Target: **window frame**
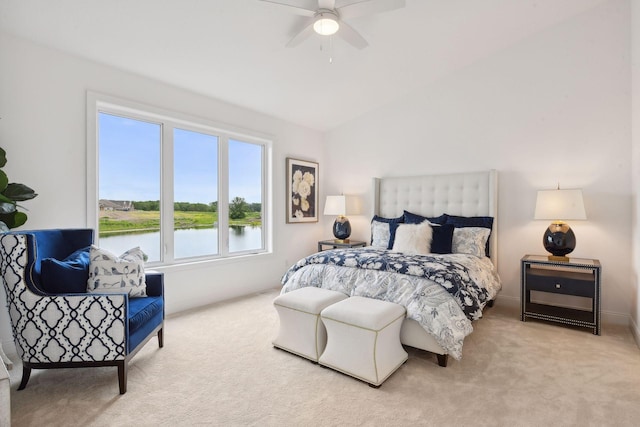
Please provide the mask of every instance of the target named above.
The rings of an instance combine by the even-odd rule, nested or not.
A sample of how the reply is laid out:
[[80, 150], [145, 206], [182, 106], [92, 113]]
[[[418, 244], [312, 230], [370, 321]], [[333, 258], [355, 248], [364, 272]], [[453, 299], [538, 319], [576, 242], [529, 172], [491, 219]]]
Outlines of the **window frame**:
[[[219, 260], [272, 253], [272, 205], [271, 201], [272, 175], [272, 138], [264, 134], [217, 123], [210, 120], [89, 91], [87, 91], [87, 226], [96, 230], [95, 244], [99, 244], [99, 209], [98, 205], [99, 191], [99, 112], [159, 124], [161, 128], [160, 155], [160, 244], [160, 261], [147, 263], [151, 266], [179, 265], [197, 262]], [[218, 138], [218, 254], [179, 258], [175, 258], [174, 249], [174, 144], [173, 135], [176, 128], [213, 135]], [[229, 252], [229, 155], [228, 144], [231, 139], [240, 142], [254, 144], [262, 147], [262, 183], [261, 220], [262, 248], [242, 251]]]

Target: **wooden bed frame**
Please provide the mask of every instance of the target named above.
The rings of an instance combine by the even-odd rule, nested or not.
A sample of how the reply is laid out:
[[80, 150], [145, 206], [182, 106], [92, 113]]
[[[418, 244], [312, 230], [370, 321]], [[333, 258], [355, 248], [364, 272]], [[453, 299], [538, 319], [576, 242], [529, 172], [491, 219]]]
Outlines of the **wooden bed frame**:
[[[492, 216], [494, 220], [490, 241], [490, 258], [497, 269], [498, 200], [497, 170], [479, 172], [405, 177], [373, 178], [374, 202], [373, 214], [388, 218], [403, 216], [404, 210], [424, 216], [435, 217], [444, 213], [462, 216]], [[420, 325], [416, 320], [405, 319], [401, 331], [401, 342], [409, 346], [435, 353], [440, 366], [447, 366], [448, 354]]]

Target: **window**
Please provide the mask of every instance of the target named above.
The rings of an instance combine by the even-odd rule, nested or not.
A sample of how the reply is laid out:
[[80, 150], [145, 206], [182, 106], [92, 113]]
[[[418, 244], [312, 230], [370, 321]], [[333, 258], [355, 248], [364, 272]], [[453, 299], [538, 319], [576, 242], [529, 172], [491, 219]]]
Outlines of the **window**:
[[147, 255], [150, 263], [167, 264], [266, 252], [268, 248], [267, 161], [269, 157], [270, 141], [259, 136], [224, 129], [201, 120], [173, 113], [167, 113], [94, 94], [88, 94], [88, 164], [88, 223], [96, 228], [100, 246], [117, 254], [139, 245]]
[[[261, 236], [262, 206], [261, 197], [262, 175], [262, 146], [232, 139], [229, 142], [229, 193], [230, 203], [228, 216], [230, 225], [229, 246], [230, 252], [239, 252], [259, 249], [261, 245]], [[247, 227], [241, 224], [249, 224]]]
[[174, 147], [173, 153], [174, 168], [174, 228], [173, 232], [175, 252], [174, 258], [185, 258], [201, 256], [209, 256], [219, 254], [219, 247], [217, 227], [218, 183], [218, 136], [182, 129], [173, 129]]

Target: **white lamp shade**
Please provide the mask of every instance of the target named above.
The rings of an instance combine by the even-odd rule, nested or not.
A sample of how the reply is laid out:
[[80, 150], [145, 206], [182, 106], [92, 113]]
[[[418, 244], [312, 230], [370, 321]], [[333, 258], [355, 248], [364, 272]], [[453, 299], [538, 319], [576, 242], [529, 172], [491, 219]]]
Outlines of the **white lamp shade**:
[[539, 220], [554, 220], [558, 221], [571, 220], [587, 220], [583, 199], [582, 190], [578, 189], [566, 190], [556, 189], [558, 190], [538, 190], [534, 219]]
[[343, 194], [339, 196], [327, 196], [324, 211], [324, 215], [342, 216], [346, 215], [346, 198]]

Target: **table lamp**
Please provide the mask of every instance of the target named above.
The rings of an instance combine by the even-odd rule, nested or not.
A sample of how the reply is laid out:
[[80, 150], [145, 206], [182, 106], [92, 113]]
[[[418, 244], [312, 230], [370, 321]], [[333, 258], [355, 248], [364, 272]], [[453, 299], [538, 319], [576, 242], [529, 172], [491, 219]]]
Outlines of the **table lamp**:
[[333, 225], [333, 233], [336, 241], [343, 242], [348, 242], [348, 239], [351, 233], [351, 227], [348, 219], [346, 216], [346, 196], [341, 195], [339, 196], [327, 196], [324, 211], [324, 215], [336, 215], [337, 217]]
[[535, 210], [534, 219], [539, 220], [552, 220], [552, 222], [546, 230], [543, 236], [543, 244], [546, 250], [551, 253], [547, 258], [552, 261], [568, 262], [570, 258], [566, 256], [573, 251], [576, 245], [576, 240], [575, 235], [565, 220], [587, 220], [583, 201], [582, 190], [576, 189], [562, 190], [559, 188], [555, 190], [541, 190], [537, 192], [537, 198]]

